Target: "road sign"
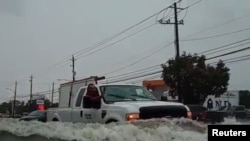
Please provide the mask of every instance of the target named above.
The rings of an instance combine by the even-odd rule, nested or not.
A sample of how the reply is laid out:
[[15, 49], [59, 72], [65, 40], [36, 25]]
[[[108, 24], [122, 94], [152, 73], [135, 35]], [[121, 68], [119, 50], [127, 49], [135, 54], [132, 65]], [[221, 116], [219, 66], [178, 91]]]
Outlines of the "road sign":
[[44, 104], [44, 100], [36, 100], [36, 104], [39, 105], [43, 105]]

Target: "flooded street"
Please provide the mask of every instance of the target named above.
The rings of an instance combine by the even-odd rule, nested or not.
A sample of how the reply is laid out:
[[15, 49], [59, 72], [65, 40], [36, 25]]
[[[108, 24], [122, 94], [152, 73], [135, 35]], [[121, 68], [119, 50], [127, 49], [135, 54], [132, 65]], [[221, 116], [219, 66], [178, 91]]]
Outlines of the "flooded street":
[[[57, 123], [51, 123], [29, 122], [18, 122], [17, 120], [7, 119], [2, 119], [0, 122], [0, 131], [1, 141], [8, 141], [12, 140], [19, 141], [53, 141], [66, 140], [89, 141], [153, 141], [151, 140], [160, 141], [207, 141], [207, 124], [203, 124], [198, 122], [185, 119], [175, 119], [170, 121], [165, 119], [159, 120], [140, 121], [130, 124], [112, 124], [108, 125], [94, 124], [87, 124]], [[246, 120], [244, 123], [238, 122], [233, 119], [225, 119], [225, 122], [220, 124], [247, 124]]]

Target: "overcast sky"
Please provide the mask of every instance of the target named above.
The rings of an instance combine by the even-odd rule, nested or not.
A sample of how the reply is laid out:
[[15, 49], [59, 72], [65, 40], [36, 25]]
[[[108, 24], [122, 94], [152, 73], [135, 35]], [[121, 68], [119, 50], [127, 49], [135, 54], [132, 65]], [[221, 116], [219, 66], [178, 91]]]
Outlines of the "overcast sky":
[[[101, 41], [121, 31], [168, 6], [174, 1], [172, 0], [101, 0], [8, 0], [0, 0], [0, 63], [1, 67], [0, 72], [0, 102], [13, 96], [13, 92], [6, 90], [6, 88], [14, 89], [14, 82], [18, 79], [18, 95], [24, 95], [29, 93], [29, 77], [33, 73], [33, 92], [46, 91], [50, 89], [53, 81], [56, 83], [56, 89], [61, 82], [56, 79], [72, 79], [70, 63], [64, 65], [64, 63], [69, 62], [68, 57], [77, 52]], [[75, 66], [76, 70], [76, 78], [79, 79], [93, 75], [99, 75], [104, 74], [135, 62], [157, 50], [167, 45], [174, 40], [174, 26], [156, 24], [151, 27], [123, 41], [85, 57], [78, 56]], [[187, 10], [183, 10], [179, 15], [179, 19], [184, 18], [184, 25], [180, 25], [179, 30], [180, 40], [207, 37], [237, 31], [243, 29], [249, 28], [250, 18], [249, 0], [203, 0], [199, 3], [191, 7]], [[185, 41], [180, 41], [180, 50], [192, 53], [197, 53], [234, 42], [248, 38], [250, 34], [249, 30], [219, 37], [199, 40]], [[231, 76], [229, 90], [250, 89], [250, 60], [229, 64]], [[156, 65], [164, 62], [175, 55], [174, 43], [170, 46], [140, 62], [127, 68], [115, 73], [109, 74], [109, 76], [113, 76], [135, 70]], [[99, 48], [106, 46], [123, 38], [130, 34], [156, 22], [156, 19], [173, 14], [169, 9], [157, 17], [159, 18], [154, 17], [138, 27], [107, 43]], [[245, 16], [245, 17], [215, 28], [197, 34], [193, 34], [237, 18]], [[183, 0], [179, 7], [185, 7], [200, 0]], [[223, 57], [220, 59], [226, 59], [249, 54], [250, 50], [245, 52]], [[58, 63], [64, 67], [55, 68], [50, 70], [49, 68]], [[207, 56], [213, 56], [227, 52], [227, 51], [209, 55]], [[90, 53], [84, 50], [81, 55]], [[214, 62], [219, 58], [209, 61]]]

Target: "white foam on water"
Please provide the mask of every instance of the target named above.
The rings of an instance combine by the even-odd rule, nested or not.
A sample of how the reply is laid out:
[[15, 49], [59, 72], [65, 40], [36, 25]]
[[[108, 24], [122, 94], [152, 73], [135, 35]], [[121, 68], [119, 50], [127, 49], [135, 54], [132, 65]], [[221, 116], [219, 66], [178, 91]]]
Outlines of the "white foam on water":
[[[12, 119], [0, 119], [0, 131], [8, 132], [18, 136], [24, 136], [38, 135], [43, 136], [49, 138], [54, 138], [66, 140], [92, 141], [153, 141], [151, 140], [158, 141], [206, 141], [207, 139], [206, 129], [207, 125], [194, 121], [182, 118], [180, 119], [175, 119], [171, 120], [163, 119], [155, 119], [144, 121], [140, 121], [134, 122], [130, 124], [112, 124], [108, 125], [94, 124], [77, 124], [69, 123], [53, 122], [43, 123], [34, 121], [28, 122], [20, 122], [16, 120]], [[225, 119], [225, 123], [221, 124], [237, 124], [239, 123], [232, 119]]]

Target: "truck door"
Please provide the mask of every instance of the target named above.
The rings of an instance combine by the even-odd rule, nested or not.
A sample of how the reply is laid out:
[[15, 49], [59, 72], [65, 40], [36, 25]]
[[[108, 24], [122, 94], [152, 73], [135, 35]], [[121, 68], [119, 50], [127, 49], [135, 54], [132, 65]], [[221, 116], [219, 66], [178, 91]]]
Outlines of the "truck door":
[[84, 111], [82, 107], [82, 105], [83, 97], [86, 92], [86, 88], [81, 88], [79, 92], [78, 91], [77, 99], [76, 97], [74, 108], [72, 108], [72, 122], [86, 122], [85, 116], [84, 115]]

